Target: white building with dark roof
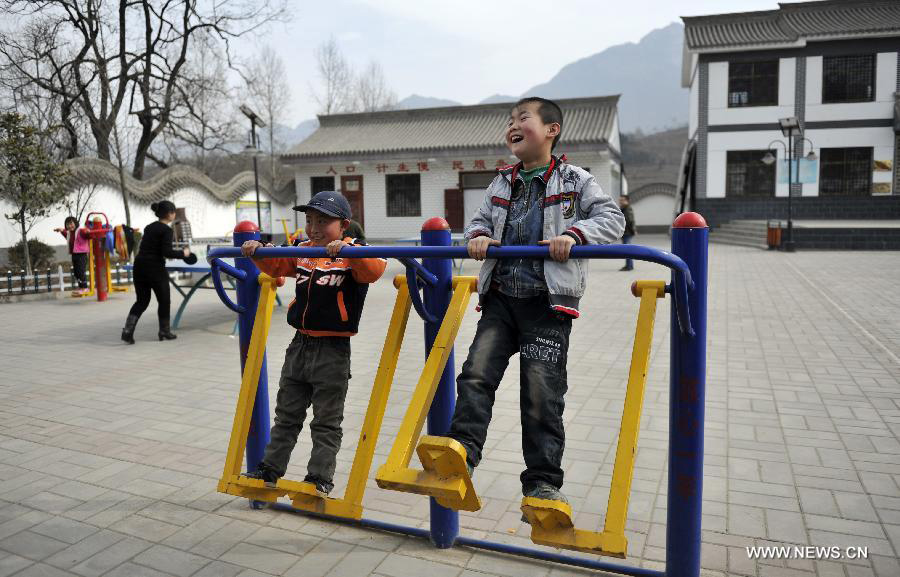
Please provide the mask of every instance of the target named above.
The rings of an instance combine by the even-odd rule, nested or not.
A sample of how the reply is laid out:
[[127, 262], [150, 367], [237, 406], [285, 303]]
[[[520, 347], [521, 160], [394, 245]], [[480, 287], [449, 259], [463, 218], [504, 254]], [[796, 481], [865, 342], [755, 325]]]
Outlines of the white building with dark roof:
[[[795, 144], [795, 156], [803, 156], [800, 167], [802, 182], [791, 187], [794, 219], [900, 219], [900, 161], [898, 139], [900, 132], [900, 0], [828, 0], [815, 2], [781, 3], [776, 10], [683, 18], [685, 29], [682, 83], [690, 89], [690, 144], [684, 168], [684, 205], [703, 212], [713, 226], [736, 219], [784, 218], [788, 191], [785, 148], [772, 141], [786, 141], [777, 124], [780, 118], [797, 117], [806, 140]], [[770, 148], [779, 162], [768, 164], [761, 162]], [[811, 149], [815, 159], [806, 158]]]
[[[504, 132], [512, 103], [491, 104], [320, 116], [318, 130], [282, 156], [282, 162], [294, 167], [298, 202], [303, 203], [320, 190], [339, 190], [350, 200], [355, 218], [363, 224], [368, 238], [387, 239], [418, 235], [424, 220], [434, 216], [444, 216], [455, 231], [461, 231], [482, 200], [485, 189], [495, 175], [497, 168], [516, 162], [505, 145]], [[567, 156], [568, 161], [590, 171], [605, 191], [616, 197], [622, 192], [623, 182], [617, 109], [618, 96], [556, 100], [563, 111], [563, 132], [554, 154]]]

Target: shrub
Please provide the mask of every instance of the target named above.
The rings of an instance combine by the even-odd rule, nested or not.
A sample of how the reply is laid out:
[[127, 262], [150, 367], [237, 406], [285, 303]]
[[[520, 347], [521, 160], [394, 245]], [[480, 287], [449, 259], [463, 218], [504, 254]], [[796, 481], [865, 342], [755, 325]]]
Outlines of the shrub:
[[[50, 268], [56, 261], [54, 248], [36, 239], [28, 239], [28, 245], [29, 253], [33, 270]], [[12, 270], [16, 271], [25, 269], [25, 263], [23, 245], [21, 239], [17, 244], [7, 249], [8, 255], [8, 267]]]

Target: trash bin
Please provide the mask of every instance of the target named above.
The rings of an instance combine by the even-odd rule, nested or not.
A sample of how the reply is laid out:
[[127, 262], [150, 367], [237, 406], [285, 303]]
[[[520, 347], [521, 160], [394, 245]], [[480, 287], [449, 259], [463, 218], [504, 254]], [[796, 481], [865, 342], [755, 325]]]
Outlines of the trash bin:
[[781, 244], [781, 221], [777, 220], [769, 220], [767, 223], [767, 246], [769, 250], [773, 250], [779, 248]]

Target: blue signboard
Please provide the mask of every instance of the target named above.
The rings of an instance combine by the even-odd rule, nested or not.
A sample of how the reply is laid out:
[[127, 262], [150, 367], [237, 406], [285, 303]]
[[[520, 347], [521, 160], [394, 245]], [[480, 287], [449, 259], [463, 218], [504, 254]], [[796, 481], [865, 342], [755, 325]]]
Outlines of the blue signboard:
[[[804, 184], [817, 182], [818, 166], [818, 159], [812, 160], [805, 158], [791, 160], [793, 171], [791, 182], [796, 183], [800, 183]], [[780, 159], [778, 170], [778, 183], [783, 184], [788, 184], [787, 159]]]

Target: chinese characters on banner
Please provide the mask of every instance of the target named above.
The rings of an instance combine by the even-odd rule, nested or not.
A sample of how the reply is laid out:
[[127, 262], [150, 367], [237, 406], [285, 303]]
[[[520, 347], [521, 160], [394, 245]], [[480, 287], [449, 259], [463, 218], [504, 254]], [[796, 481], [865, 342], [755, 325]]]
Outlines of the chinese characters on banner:
[[[426, 161], [418, 161], [414, 163], [401, 162], [394, 164], [390, 164], [382, 162], [376, 163], [375, 166], [377, 173], [390, 173], [429, 172], [434, 168], [434, 164]], [[456, 171], [485, 171], [493, 169], [502, 169], [510, 164], [504, 159], [497, 159], [493, 164], [483, 159], [468, 161], [452, 160], [451, 170]], [[342, 168], [342, 172], [348, 174], [357, 172], [358, 165], [348, 165]], [[335, 175], [339, 174], [338, 169], [330, 165], [324, 174]]]

